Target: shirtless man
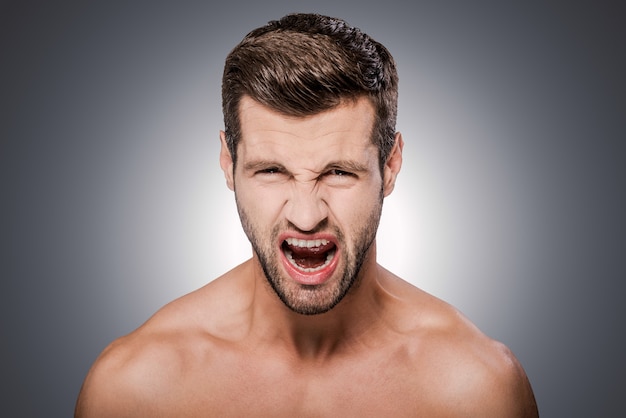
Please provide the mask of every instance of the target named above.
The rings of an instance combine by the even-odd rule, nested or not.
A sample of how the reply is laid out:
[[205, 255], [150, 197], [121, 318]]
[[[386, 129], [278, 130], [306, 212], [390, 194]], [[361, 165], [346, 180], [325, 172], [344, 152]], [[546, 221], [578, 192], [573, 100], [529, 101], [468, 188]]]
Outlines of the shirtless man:
[[534, 417], [538, 415], [531, 387], [521, 366], [507, 347], [486, 337], [454, 308], [408, 283], [377, 264], [375, 238], [384, 198], [392, 192], [402, 161], [403, 138], [396, 131], [397, 77], [393, 59], [383, 46], [341, 20], [315, 15], [291, 15], [251, 32], [227, 57], [223, 82], [225, 129], [221, 134], [220, 162], [229, 188], [233, 189], [242, 225], [253, 247], [252, 258], [201, 288], [165, 306], [136, 331], [112, 343], [95, 362], [84, 383], [76, 408], [76, 417], [508, 417]]

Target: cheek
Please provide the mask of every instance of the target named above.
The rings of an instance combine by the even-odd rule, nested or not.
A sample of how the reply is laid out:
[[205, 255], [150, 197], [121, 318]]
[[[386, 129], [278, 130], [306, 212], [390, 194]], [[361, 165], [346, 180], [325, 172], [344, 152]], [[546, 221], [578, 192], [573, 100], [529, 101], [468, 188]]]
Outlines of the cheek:
[[369, 221], [373, 213], [379, 210], [381, 199], [380, 190], [373, 187], [367, 189], [351, 191], [347, 193], [336, 194], [329, 198], [327, 202], [333, 217], [342, 228], [361, 228], [363, 223]]
[[284, 204], [284, 197], [280, 192], [272, 188], [251, 185], [235, 181], [235, 191], [238, 204], [252, 222], [258, 227], [263, 228], [272, 226], [280, 215], [281, 208]]

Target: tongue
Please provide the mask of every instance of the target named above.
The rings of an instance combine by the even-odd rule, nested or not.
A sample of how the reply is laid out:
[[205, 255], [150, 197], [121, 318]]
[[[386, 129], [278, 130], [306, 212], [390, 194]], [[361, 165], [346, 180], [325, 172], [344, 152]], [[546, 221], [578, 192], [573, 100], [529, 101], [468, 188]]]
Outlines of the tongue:
[[292, 253], [293, 260], [302, 268], [315, 268], [325, 264], [328, 252], [334, 248], [334, 244], [330, 243], [324, 246], [307, 248], [305, 247], [287, 246]]
[[294, 253], [293, 254], [293, 258], [296, 264], [303, 268], [315, 268], [321, 266], [326, 260], [326, 254], [319, 254], [312, 256], [304, 256]]

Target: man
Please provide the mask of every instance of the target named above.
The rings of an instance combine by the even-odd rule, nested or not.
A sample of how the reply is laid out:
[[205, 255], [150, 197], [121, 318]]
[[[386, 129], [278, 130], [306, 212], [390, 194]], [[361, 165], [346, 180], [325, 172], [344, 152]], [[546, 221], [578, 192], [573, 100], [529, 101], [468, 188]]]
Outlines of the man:
[[253, 247], [252, 258], [204, 287], [165, 306], [136, 331], [112, 343], [97, 360], [87, 377], [75, 408], [77, 417], [202, 417], [213, 416], [324, 417], [328, 416], [423, 417], [537, 417], [533, 393], [523, 369], [505, 346], [486, 337], [452, 307], [414, 287], [377, 264], [375, 238], [384, 198], [392, 192], [402, 161], [403, 138], [395, 130], [398, 79], [392, 57], [384, 47], [342, 20], [316, 15], [290, 15], [251, 32], [227, 57], [222, 89], [225, 129], [221, 134], [220, 162], [229, 188], [233, 190], [243, 227]]

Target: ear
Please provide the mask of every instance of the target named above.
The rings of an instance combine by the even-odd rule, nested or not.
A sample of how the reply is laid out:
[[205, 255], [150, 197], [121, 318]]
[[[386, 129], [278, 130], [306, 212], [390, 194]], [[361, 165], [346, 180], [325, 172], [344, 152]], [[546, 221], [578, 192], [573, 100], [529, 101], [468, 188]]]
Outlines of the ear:
[[221, 144], [220, 157], [220, 165], [222, 170], [223, 170], [227, 185], [229, 189], [234, 191], [234, 172], [233, 174], [234, 166], [232, 156], [229, 150], [228, 146], [226, 142], [226, 135], [224, 131], [220, 131], [220, 140]]
[[395, 182], [402, 165], [402, 152], [404, 144], [401, 133], [397, 132], [394, 141], [394, 145], [388, 157], [384, 167], [383, 176], [383, 186], [384, 198], [391, 194], [395, 186]]

